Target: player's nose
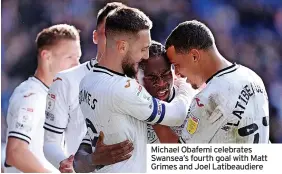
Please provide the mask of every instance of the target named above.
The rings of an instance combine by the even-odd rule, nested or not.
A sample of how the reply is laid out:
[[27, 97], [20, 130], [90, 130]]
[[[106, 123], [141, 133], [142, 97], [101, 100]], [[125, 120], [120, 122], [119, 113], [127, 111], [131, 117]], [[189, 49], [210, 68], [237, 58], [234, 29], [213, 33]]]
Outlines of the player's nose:
[[145, 60], [149, 58], [149, 51], [146, 51], [143, 56], [143, 60], [144, 58]]
[[160, 78], [159, 78], [157, 82], [157, 83], [159, 87], [163, 87], [163, 86], [167, 85], [167, 83], [164, 79]]

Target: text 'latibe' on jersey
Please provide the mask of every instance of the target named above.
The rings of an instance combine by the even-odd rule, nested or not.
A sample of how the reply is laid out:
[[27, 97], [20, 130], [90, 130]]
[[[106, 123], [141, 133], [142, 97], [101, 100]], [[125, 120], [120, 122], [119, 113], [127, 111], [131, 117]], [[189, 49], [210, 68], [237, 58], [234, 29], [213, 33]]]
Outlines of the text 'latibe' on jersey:
[[95, 109], [95, 105], [97, 101], [97, 99], [96, 99], [87, 91], [83, 89], [81, 91], [80, 89], [79, 96], [79, 104], [81, 104], [83, 102], [87, 103], [91, 108], [93, 110]]
[[[258, 95], [265, 95], [267, 98], [267, 95], [263, 88], [258, 85], [254, 83], [250, 83], [250, 84], [245, 85], [241, 91], [239, 96], [238, 97], [239, 100], [237, 101], [234, 109], [232, 113], [235, 116], [239, 119], [237, 122], [238, 123], [232, 123], [228, 122], [227, 125], [232, 126], [239, 126], [240, 123], [243, 117], [241, 116], [244, 114], [250, 100], [253, 97], [257, 94]], [[252, 134], [254, 134], [254, 138], [253, 143], [258, 143], [260, 138], [260, 135], [258, 131], [257, 130], [259, 129], [259, 125], [266, 126], [268, 126], [267, 119], [268, 115], [264, 115], [261, 120], [258, 121], [262, 123], [260, 124], [254, 122], [252, 123], [239, 128], [238, 130], [238, 134], [242, 137], [248, 136]]]
[[245, 109], [248, 104], [250, 98], [256, 93], [261, 94], [265, 93], [262, 88], [258, 85], [254, 83], [250, 83], [252, 84], [246, 85], [244, 86], [240, 93], [238, 97], [239, 100], [237, 101], [234, 109], [232, 113], [235, 116], [239, 119], [237, 123], [227, 123], [227, 125], [229, 125], [238, 126], [242, 117], [241, 115], [244, 114]]

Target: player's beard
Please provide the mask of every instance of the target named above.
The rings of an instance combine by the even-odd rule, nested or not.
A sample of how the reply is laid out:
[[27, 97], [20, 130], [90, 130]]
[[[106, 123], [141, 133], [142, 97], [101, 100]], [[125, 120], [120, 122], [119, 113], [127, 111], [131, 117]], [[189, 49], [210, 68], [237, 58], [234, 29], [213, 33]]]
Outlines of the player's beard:
[[128, 52], [123, 60], [122, 64], [122, 68], [124, 72], [124, 74], [131, 78], [136, 78], [137, 70], [135, 67], [135, 62], [133, 62], [131, 57], [129, 53]]

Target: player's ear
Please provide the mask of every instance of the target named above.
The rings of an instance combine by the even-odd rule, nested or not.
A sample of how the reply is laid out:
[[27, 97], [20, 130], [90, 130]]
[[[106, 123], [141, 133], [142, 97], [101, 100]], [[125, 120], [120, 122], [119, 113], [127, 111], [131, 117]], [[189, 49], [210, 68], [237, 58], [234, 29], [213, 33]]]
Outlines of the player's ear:
[[51, 52], [48, 50], [42, 49], [44, 50], [40, 50], [39, 55], [41, 59], [46, 60], [50, 60], [51, 58]]
[[196, 49], [192, 49], [190, 52], [190, 53], [192, 57], [193, 62], [198, 62], [200, 58], [200, 52]]
[[94, 30], [93, 33], [93, 42], [94, 44], [98, 44], [98, 35], [97, 30]]
[[117, 43], [117, 48], [119, 53], [124, 55], [125, 54], [126, 54], [129, 48], [129, 46], [128, 42], [127, 42], [124, 40], [119, 40], [115, 43]]

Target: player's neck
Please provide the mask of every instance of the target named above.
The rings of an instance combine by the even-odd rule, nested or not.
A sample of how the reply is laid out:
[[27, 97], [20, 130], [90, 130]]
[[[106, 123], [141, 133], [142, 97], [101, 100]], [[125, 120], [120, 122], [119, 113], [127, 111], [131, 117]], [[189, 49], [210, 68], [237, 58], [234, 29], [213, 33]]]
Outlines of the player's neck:
[[215, 74], [219, 71], [231, 65], [232, 63], [227, 60], [216, 50], [209, 52], [208, 54], [209, 58], [205, 60], [209, 60], [210, 61], [206, 61], [206, 67], [208, 67], [209, 68], [205, 68], [205, 73], [203, 79], [206, 81]]
[[110, 51], [106, 51], [103, 57], [99, 62], [99, 65], [107, 68], [111, 70], [116, 72], [124, 74], [122, 73], [124, 73], [122, 68], [122, 64], [119, 60], [121, 59], [117, 59], [116, 54], [115, 54]]
[[49, 87], [51, 84], [53, 80], [53, 76], [49, 73], [45, 71], [44, 70], [44, 69], [38, 66], [34, 75], [36, 78], [37, 78], [43, 83], [47, 86]]

